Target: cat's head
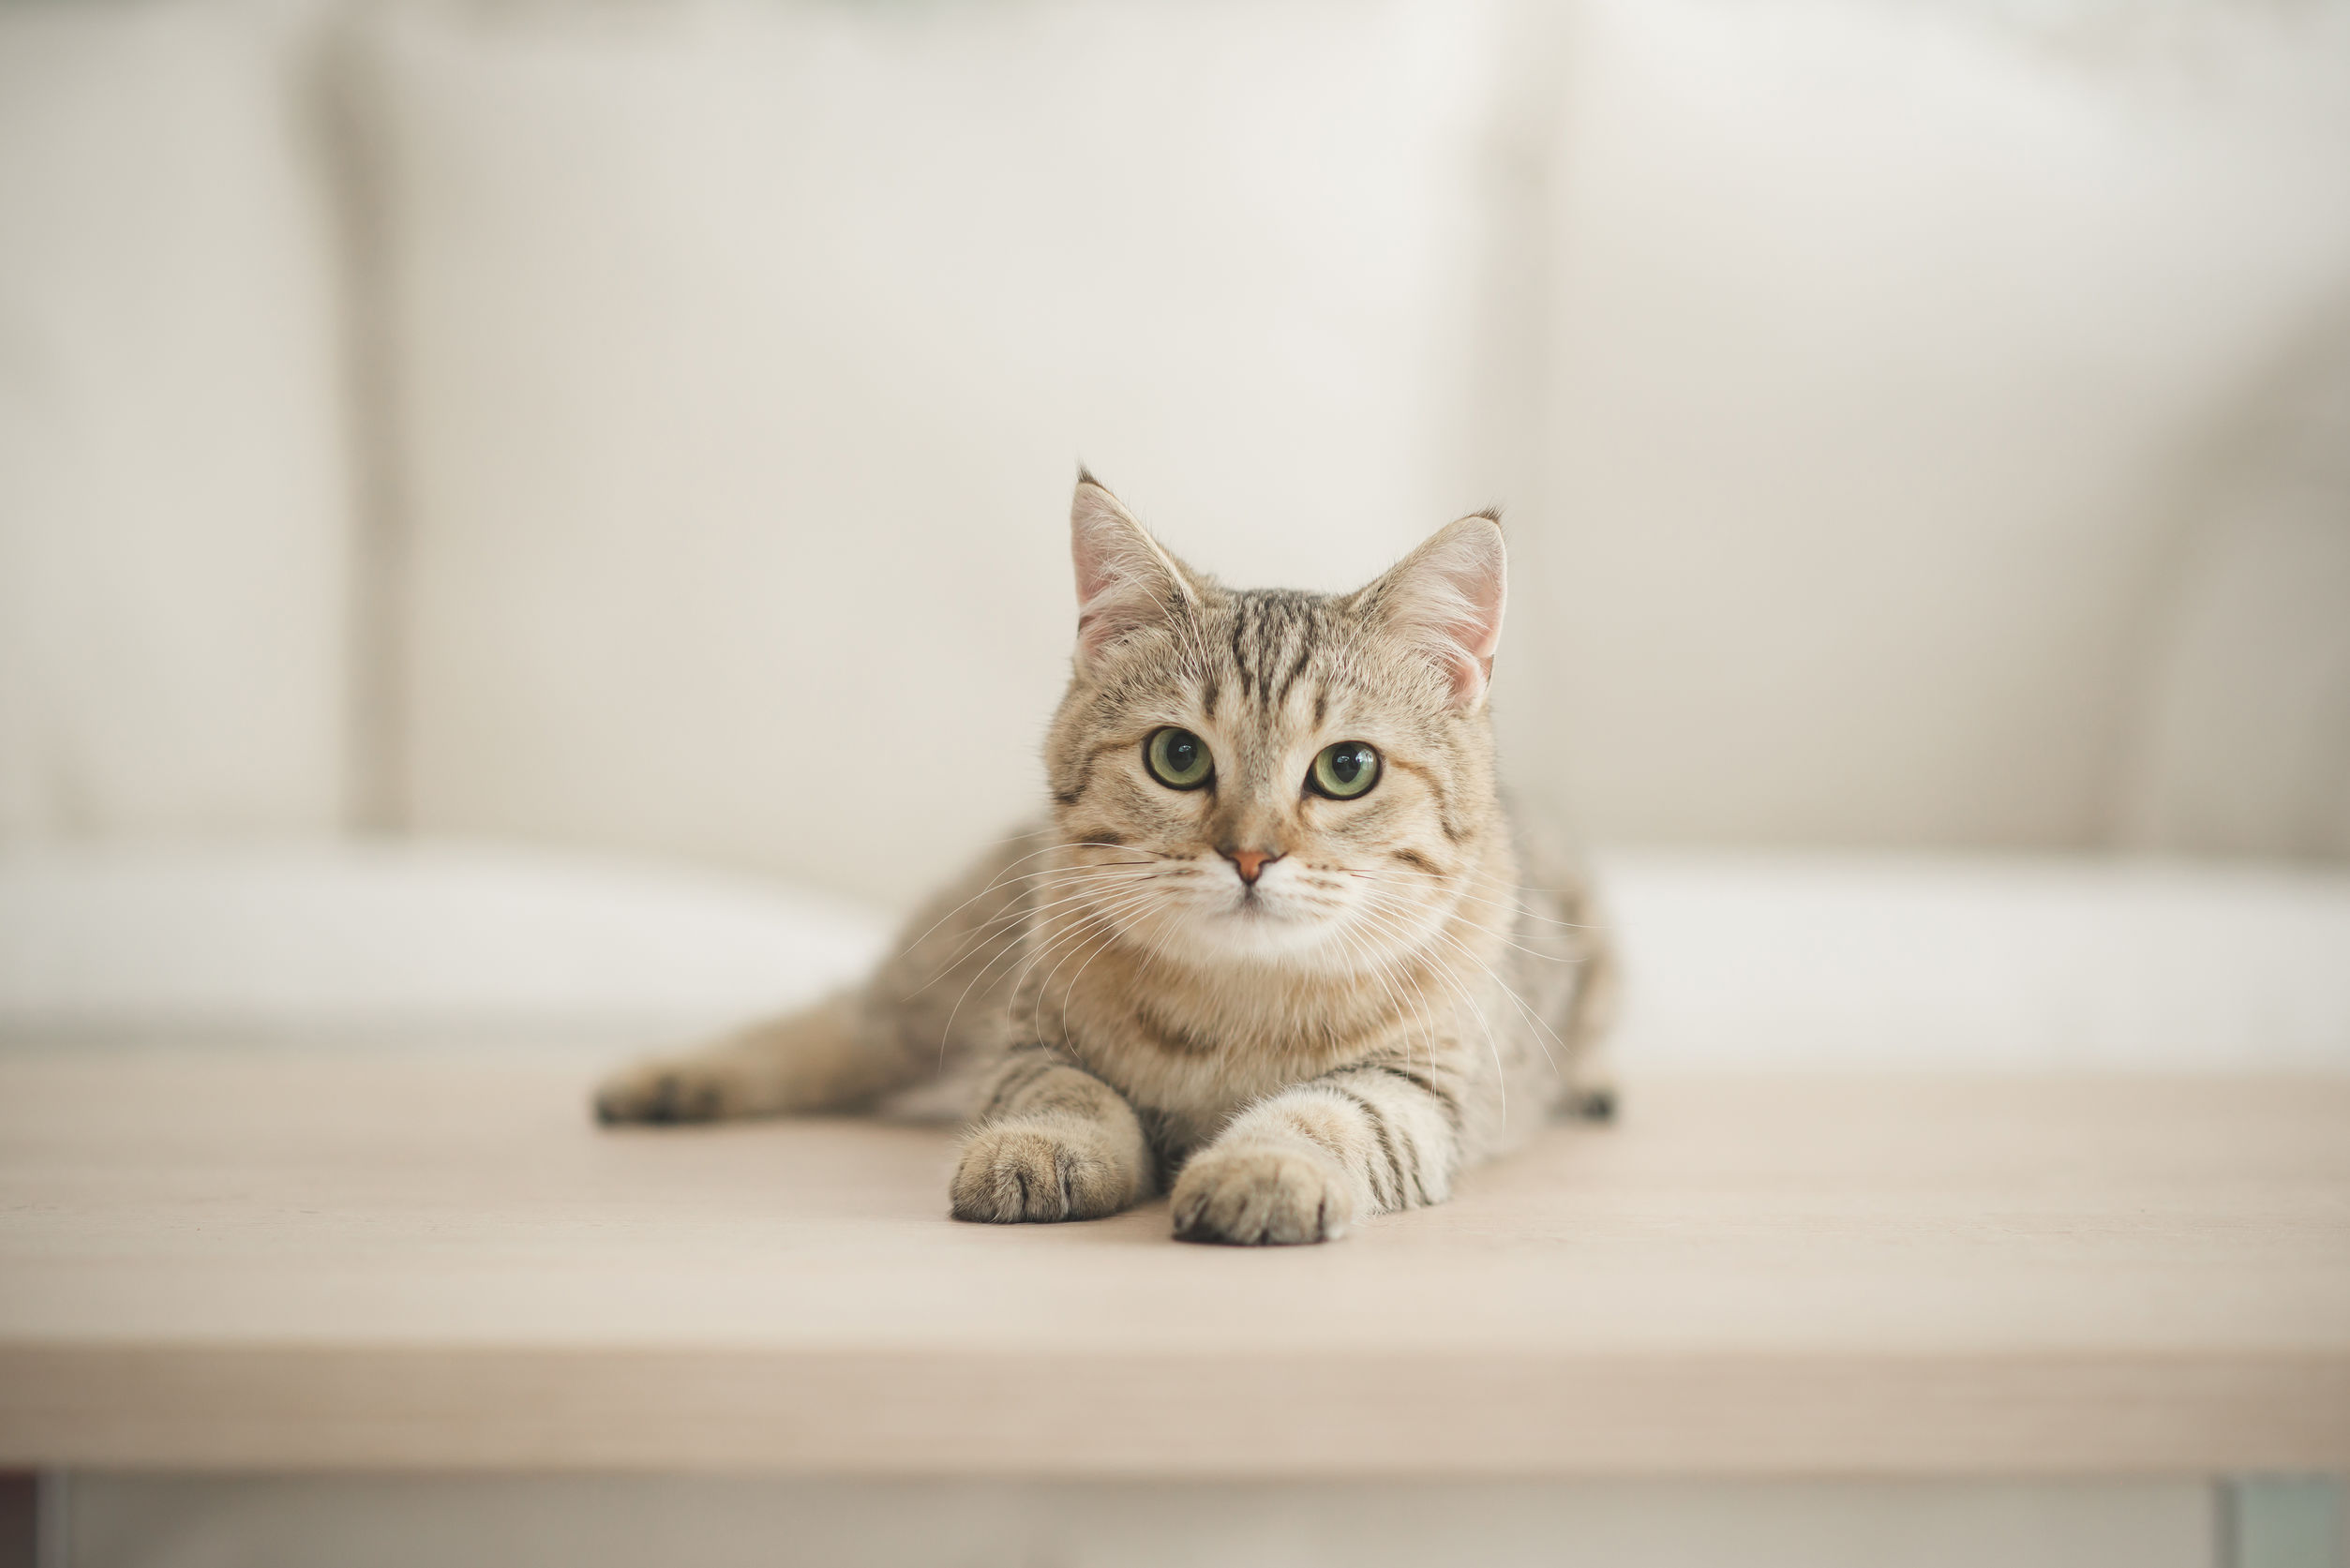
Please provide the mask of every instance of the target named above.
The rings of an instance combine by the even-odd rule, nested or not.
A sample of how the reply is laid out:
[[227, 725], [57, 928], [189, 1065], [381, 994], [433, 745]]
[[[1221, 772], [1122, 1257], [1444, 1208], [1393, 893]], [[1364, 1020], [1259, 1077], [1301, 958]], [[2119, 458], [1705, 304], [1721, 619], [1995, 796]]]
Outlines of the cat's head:
[[1422, 945], [1455, 906], [1500, 832], [1487, 692], [1504, 613], [1505, 573], [1502, 530], [1490, 514], [1464, 517], [1441, 530], [1389, 572], [1352, 594], [1228, 590], [1171, 556], [1099, 483], [1081, 475], [1071, 510], [1079, 614], [1072, 679], [1046, 744], [1056, 822], [1072, 870], [1053, 883], [1064, 912], [1080, 911], [1149, 950], [1192, 963], [1248, 961], [1352, 970], [1384, 951]]

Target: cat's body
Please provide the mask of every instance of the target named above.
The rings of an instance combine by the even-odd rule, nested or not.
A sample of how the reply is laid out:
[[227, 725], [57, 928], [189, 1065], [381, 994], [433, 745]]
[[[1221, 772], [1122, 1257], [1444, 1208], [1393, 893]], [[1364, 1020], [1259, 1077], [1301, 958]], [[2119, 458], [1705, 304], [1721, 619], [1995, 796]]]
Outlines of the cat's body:
[[1339, 1234], [1355, 1216], [1444, 1201], [1459, 1168], [1508, 1148], [1561, 1107], [1605, 1114], [1613, 1099], [1595, 1049], [1610, 988], [1607, 950], [1590, 896], [1565, 861], [1526, 844], [1498, 798], [1485, 694], [1504, 598], [1500, 532], [1489, 517], [1462, 518], [1369, 588], [1346, 596], [1226, 590], [1173, 560], [1089, 478], [1072, 512], [1082, 614], [1075, 673], [1046, 745], [1051, 821], [1004, 845], [916, 918], [902, 949], [861, 990], [687, 1056], [629, 1069], [598, 1093], [606, 1120], [679, 1120], [846, 1108], [913, 1094], [960, 1102], [972, 1124], [951, 1187], [958, 1217], [1003, 1221], [1097, 1217], [1172, 1185], [1177, 1234], [1233, 1242], [1309, 1242]]

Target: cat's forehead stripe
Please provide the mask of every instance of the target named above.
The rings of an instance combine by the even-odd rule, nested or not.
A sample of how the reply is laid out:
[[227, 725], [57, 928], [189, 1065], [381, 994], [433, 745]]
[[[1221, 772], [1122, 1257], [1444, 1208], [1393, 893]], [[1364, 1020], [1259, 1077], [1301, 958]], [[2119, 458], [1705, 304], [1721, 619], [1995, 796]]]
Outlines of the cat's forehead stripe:
[[[1319, 596], [1293, 590], [1252, 590], [1233, 595], [1219, 607], [1228, 622], [1223, 639], [1229, 650], [1230, 674], [1237, 689], [1267, 711], [1282, 709], [1323, 650], [1332, 625]], [[1221, 694], [1221, 678], [1212, 671], [1205, 677], [1202, 700], [1205, 710], [1212, 716]], [[1327, 706], [1317, 697], [1317, 709]]]

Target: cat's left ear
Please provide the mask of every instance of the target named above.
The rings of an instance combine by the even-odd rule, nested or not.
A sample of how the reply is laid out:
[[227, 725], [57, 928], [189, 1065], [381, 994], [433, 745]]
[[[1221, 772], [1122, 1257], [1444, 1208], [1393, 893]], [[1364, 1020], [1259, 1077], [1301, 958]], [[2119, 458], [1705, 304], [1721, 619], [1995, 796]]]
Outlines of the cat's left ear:
[[1362, 592], [1364, 601], [1398, 634], [1430, 658], [1449, 677], [1454, 707], [1473, 709], [1484, 702], [1502, 630], [1506, 590], [1505, 548], [1497, 515], [1482, 513], [1459, 519], [1439, 530]]
[[1112, 648], [1148, 627], [1164, 623], [1199, 598], [1187, 570], [1170, 555], [1101, 484], [1082, 469], [1071, 502], [1071, 545], [1080, 610], [1075, 661], [1081, 670], [1092, 670]]

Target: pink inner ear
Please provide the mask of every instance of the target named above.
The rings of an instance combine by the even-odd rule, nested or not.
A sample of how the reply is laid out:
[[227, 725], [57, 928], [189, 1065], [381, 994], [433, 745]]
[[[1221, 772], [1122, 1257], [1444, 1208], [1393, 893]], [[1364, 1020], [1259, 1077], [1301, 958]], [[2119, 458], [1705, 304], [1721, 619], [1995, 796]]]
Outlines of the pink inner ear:
[[1072, 530], [1072, 558], [1081, 609], [1103, 596], [1114, 580], [1100, 537], [1099, 525], [1089, 527], [1082, 524]]
[[1444, 665], [1451, 678], [1455, 703], [1466, 706], [1479, 699], [1488, 684], [1502, 629], [1505, 594], [1505, 563], [1499, 528], [1489, 519], [1478, 516], [1453, 524], [1400, 566], [1393, 578], [1394, 612], [1398, 623]]
[[1181, 591], [1166, 564], [1138, 525], [1096, 485], [1081, 483], [1072, 508], [1071, 549], [1080, 610], [1076, 652], [1080, 664], [1087, 663], [1126, 635], [1168, 614], [1170, 597]]

